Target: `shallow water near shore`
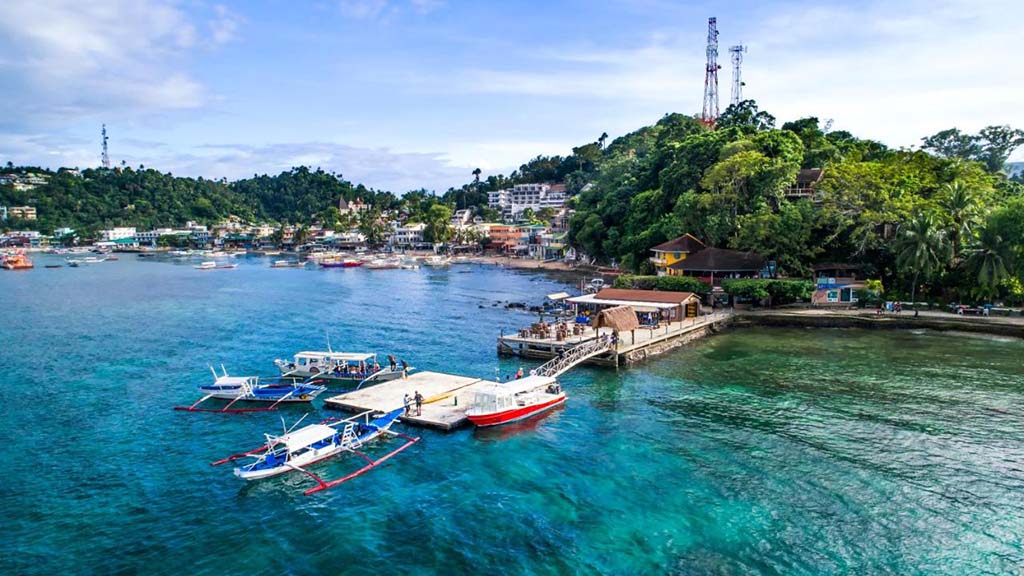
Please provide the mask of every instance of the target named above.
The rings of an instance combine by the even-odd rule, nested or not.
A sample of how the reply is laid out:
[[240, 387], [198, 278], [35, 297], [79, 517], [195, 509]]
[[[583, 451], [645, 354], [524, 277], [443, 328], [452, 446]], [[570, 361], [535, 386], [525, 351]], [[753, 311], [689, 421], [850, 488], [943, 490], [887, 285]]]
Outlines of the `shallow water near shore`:
[[[201, 272], [187, 264], [123, 259], [86, 268], [46, 270], [43, 255], [31, 273], [0, 272], [0, 359], [5, 395], [0, 424], [5, 452], [0, 500], [1, 574], [342, 574], [364, 572], [423, 574], [837, 574], [1010, 574], [1024, 563], [1024, 341], [943, 334], [852, 330], [737, 328], [628, 369], [577, 368], [561, 379], [571, 398], [563, 409], [513, 427], [446, 434], [412, 429], [423, 441], [357, 480], [315, 496], [301, 496], [311, 481], [299, 475], [244, 485], [226, 468], [208, 462], [260, 443], [262, 435], [302, 416], [303, 406], [247, 415], [189, 414], [170, 410], [199, 398], [195, 387], [211, 379], [206, 365], [223, 363], [233, 374], [274, 373], [273, 359], [304, 349], [323, 349], [327, 333], [335, 350], [393, 353], [415, 367], [488, 378], [515, 371], [520, 361], [496, 358], [495, 338], [537, 318], [499, 305], [511, 301], [535, 303], [566, 286], [548, 277], [482, 266], [403, 271], [269, 269], [267, 260], [242, 259], [237, 270]], [[320, 475], [336, 478], [360, 466], [344, 456], [315, 467]], [[395, 442], [369, 447], [370, 455], [383, 455]], [[306, 421], [328, 415], [317, 401]]]

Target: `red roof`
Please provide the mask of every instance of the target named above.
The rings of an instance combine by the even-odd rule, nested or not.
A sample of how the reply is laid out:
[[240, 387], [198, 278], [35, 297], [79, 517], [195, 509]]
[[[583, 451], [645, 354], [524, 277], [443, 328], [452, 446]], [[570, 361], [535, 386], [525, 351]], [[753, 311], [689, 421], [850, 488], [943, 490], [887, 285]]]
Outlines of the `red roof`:
[[626, 289], [605, 288], [595, 294], [595, 299], [646, 302], [672, 304], [681, 304], [695, 296], [693, 292], [682, 292], [639, 290]]

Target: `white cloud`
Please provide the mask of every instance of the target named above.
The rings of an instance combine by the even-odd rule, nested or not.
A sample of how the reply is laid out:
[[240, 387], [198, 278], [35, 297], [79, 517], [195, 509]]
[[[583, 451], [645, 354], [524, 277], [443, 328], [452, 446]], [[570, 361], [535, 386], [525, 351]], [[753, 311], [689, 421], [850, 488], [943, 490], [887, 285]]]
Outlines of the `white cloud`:
[[207, 90], [187, 72], [187, 56], [201, 44], [221, 44], [231, 40], [237, 32], [239, 19], [224, 7], [216, 6], [209, 24], [210, 38], [200, 38], [192, 19], [174, 3], [166, 0], [120, 0], [85, 2], [74, 0], [11, 0], [5, 4], [4, 16], [0, 21], [0, 97], [7, 106], [3, 125], [14, 130], [31, 131], [45, 125], [56, 125], [86, 119], [115, 110], [121, 119], [136, 114], [199, 108], [209, 100]]
[[214, 45], [218, 45], [225, 44], [233, 40], [237, 37], [241, 19], [238, 15], [233, 12], [223, 5], [216, 5], [213, 7], [214, 17], [208, 21], [211, 41]]
[[[746, 11], [743, 20], [719, 18], [720, 39], [719, 76], [721, 109], [728, 105], [732, 73], [726, 47], [742, 42], [750, 47], [744, 61], [745, 97], [752, 98], [782, 121], [809, 115], [835, 119], [835, 129], [846, 129], [859, 136], [878, 139], [899, 147], [917, 144], [922, 137], [954, 125], [973, 132], [989, 124], [1024, 125], [1024, 107], [1020, 104], [1024, 86], [1024, 72], [1011, 48], [1019, 43], [1020, 22], [1024, 21], [1024, 2], [999, 0], [982, 3], [964, 0], [902, 0], [893, 2], [862, 3], [855, 6], [786, 6], [775, 3]], [[688, 35], [655, 33], [642, 45], [611, 47], [570, 45], [519, 54], [539, 62], [514, 68], [466, 68], [456, 86], [461, 92], [522, 95], [537, 99], [617, 103], [629, 118], [647, 117], [652, 120], [665, 112], [700, 113], [704, 68], [704, 34], [692, 29]]]

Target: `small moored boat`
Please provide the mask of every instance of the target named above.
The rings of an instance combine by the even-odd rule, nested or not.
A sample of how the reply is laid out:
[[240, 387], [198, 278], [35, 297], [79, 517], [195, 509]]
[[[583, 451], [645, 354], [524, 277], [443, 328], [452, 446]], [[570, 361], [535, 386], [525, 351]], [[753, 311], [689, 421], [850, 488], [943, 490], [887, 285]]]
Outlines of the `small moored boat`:
[[412, 369], [402, 362], [396, 362], [394, 368], [380, 366], [377, 360], [377, 355], [372, 353], [355, 353], [324, 351], [305, 351], [295, 354], [292, 360], [276, 359], [274, 362], [284, 377], [301, 378], [317, 378], [325, 380], [329, 383], [338, 382], [388, 381], [404, 377]]
[[363, 265], [363, 261], [352, 259], [345, 259], [341, 260], [323, 261], [319, 263], [320, 266], [326, 268], [348, 268], [359, 267]]
[[503, 383], [496, 383], [476, 389], [466, 414], [471, 423], [480, 427], [492, 426], [516, 422], [543, 413], [564, 403], [567, 397], [555, 378], [540, 376], [528, 376], [524, 378]]
[[[223, 375], [219, 375], [210, 367], [214, 375], [214, 384], [198, 387], [204, 396], [192, 405], [175, 407], [176, 410], [199, 412], [218, 412], [233, 413], [274, 410], [279, 403], [310, 402], [327, 388], [316, 381], [298, 382], [281, 378], [262, 378], [258, 376], [230, 376], [222, 366]], [[219, 409], [210, 409], [198, 408], [199, 405], [209, 399], [231, 400], [229, 404]], [[246, 408], [232, 409], [233, 404], [240, 401], [251, 402], [272, 402], [271, 406], [264, 408]]]
[[198, 270], [215, 270], [232, 269], [237, 268], [237, 264], [223, 264], [219, 265], [213, 261], [207, 261], [193, 267]]
[[[375, 467], [419, 441], [419, 439], [389, 430], [405, 410], [400, 408], [373, 419], [372, 410], [346, 419], [329, 418], [317, 424], [309, 425], [294, 431], [290, 429], [280, 436], [265, 434], [266, 444], [258, 448], [213, 462], [214, 466], [245, 459], [250, 461], [233, 469], [234, 476], [248, 481], [263, 479], [294, 471], [302, 472], [317, 482], [317, 486], [304, 491], [306, 495], [325, 490], [354, 478]], [[368, 462], [359, 470], [337, 479], [325, 481], [306, 467], [345, 452], [352, 452]], [[360, 450], [367, 443], [382, 436], [394, 436], [404, 439], [405, 443], [382, 457], [374, 460]]]
[[34, 265], [31, 259], [25, 254], [23, 250], [18, 250], [12, 254], [5, 254], [0, 261], [0, 267], [9, 270], [25, 270], [34, 268]]

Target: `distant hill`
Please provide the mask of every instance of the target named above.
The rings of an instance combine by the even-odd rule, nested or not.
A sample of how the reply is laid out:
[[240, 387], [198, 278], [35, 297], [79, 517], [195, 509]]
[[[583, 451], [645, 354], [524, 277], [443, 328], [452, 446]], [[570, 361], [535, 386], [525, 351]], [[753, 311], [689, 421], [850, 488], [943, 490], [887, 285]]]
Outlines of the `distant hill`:
[[1020, 162], [1007, 162], [1006, 167], [1007, 174], [1011, 177], [1018, 176], [1016, 175], [1024, 174], [1024, 161]]

